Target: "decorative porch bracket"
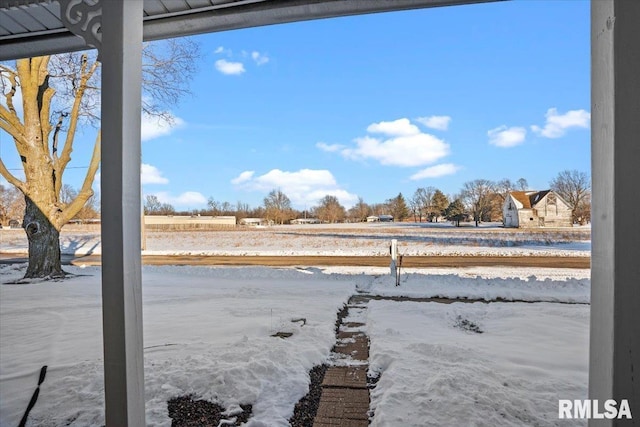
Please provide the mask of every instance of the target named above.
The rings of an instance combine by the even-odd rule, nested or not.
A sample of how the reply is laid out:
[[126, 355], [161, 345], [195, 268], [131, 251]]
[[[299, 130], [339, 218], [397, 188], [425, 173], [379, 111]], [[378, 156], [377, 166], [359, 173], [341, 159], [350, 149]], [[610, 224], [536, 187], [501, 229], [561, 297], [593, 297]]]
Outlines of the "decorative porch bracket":
[[88, 46], [98, 49], [99, 52], [102, 44], [102, 0], [59, 0], [61, 9], [60, 13], [60, 17], [65, 27], [74, 34], [82, 38]]

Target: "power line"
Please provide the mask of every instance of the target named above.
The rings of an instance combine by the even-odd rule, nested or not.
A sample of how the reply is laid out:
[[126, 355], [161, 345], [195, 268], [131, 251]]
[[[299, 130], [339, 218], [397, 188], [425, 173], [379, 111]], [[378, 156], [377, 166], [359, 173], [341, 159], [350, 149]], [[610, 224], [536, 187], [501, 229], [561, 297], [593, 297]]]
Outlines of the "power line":
[[[65, 169], [87, 169], [90, 167], [88, 166], [74, 166], [70, 167], [66, 167]], [[14, 171], [20, 171], [24, 169], [20, 168], [7, 168], [7, 170]]]

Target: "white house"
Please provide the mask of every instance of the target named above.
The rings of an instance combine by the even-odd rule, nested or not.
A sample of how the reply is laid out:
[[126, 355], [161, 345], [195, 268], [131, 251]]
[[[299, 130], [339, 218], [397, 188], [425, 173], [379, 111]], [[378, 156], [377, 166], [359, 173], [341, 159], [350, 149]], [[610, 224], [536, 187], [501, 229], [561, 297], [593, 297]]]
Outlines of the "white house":
[[272, 225], [266, 219], [262, 218], [243, 218], [239, 220], [240, 225], [257, 227], [256, 226]]
[[394, 217], [391, 215], [379, 215], [377, 216], [373, 215], [367, 217], [367, 222], [393, 222]]
[[319, 219], [315, 218], [299, 218], [291, 221], [292, 222], [289, 223], [298, 225], [305, 224], [320, 224], [321, 222]]
[[505, 227], [525, 228], [536, 227], [572, 227], [572, 214], [571, 209], [567, 202], [551, 190], [545, 190], [543, 191], [515, 191], [508, 193], [503, 205], [503, 221]]

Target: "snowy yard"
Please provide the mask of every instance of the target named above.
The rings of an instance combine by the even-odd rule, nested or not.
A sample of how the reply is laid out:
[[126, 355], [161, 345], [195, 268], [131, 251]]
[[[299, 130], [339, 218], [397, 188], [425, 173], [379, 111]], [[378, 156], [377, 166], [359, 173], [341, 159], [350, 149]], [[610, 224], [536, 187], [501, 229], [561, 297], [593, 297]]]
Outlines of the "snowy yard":
[[570, 420], [558, 420], [557, 400], [568, 396], [572, 399], [583, 399], [587, 397], [589, 307], [585, 305], [570, 305], [543, 303], [455, 303], [451, 304], [379, 301], [371, 301], [367, 323], [371, 340], [370, 370], [383, 373], [372, 395], [372, 407], [375, 412], [373, 426], [515, 426], [576, 425], [587, 424], [583, 419], [572, 425]]
[[[590, 270], [481, 268], [408, 270], [398, 288], [388, 278], [388, 269], [359, 267], [286, 268], [143, 267], [143, 288], [146, 406], [148, 426], [170, 426], [166, 400], [188, 394], [219, 403], [230, 411], [247, 402], [254, 406], [250, 426], [287, 426], [296, 402], [307, 392], [310, 368], [330, 360], [337, 311], [357, 290], [371, 295], [515, 300], [532, 302], [455, 303], [371, 301], [361, 315], [370, 339], [370, 374], [382, 374], [372, 394], [373, 426], [460, 426], [585, 425], [557, 419], [558, 399], [584, 399], [587, 393]], [[22, 285], [0, 285], [0, 426], [17, 426], [37, 384], [40, 367], [48, 365], [48, 372], [28, 426], [99, 426], [104, 422], [103, 407], [100, 268], [64, 267], [76, 277], [62, 282]], [[461, 241], [440, 240], [442, 250], [473, 250], [479, 256], [496, 247], [508, 255], [526, 248], [560, 256], [566, 252], [588, 253], [590, 241], [568, 239], [559, 244], [522, 236], [523, 245], [505, 245], [509, 238], [501, 235], [470, 246]], [[205, 251], [216, 242], [196, 242], [195, 235], [178, 233], [157, 243], [155, 250], [167, 253]], [[322, 251], [331, 249], [304, 234], [294, 235], [287, 251], [306, 251], [312, 244]], [[25, 273], [23, 265], [0, 265], [0, 282], [4, 283]], [[367, 233], [367, 240], [386, 249], [389, 235], [400, 236], [404, 231], [399, 228], [393, 233]], [[21, 242], [2, 233], [0, 251], [19, 251]], [[273, 332], [293, 332], [289, 339], [273, 338]], [[404, 247], [416, 249], [427, 240], [415, 240]], [[236, 248], [249, 251], [251, 239]], [[350, 240], [334, 235], [325, 242]]]

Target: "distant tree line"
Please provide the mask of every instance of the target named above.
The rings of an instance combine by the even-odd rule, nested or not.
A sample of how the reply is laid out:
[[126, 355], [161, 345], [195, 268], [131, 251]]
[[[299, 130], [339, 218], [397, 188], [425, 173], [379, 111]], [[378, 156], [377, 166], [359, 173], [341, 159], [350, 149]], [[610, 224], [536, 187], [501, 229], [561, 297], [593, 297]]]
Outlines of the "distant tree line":
[[[144, 202], [144, 214], [149, 215], [192, 215], [235, 216], [239, 219], [246, 218], [263, 218], [277, 224], [285, 224], [296, 218], [316, 218], [325, 223], [354, 222], [364, 222], [372, 215], [392, 215], [395, 221], [412, 220], [416, 222], [425, 222], [451, 221], [459, 226], [460, 222], [472, 220], [477, 224], [481, 222], [502, 221], [502, 207], [507, 194], [512, 191], [528, 191], [527, 179], [521, 178], [516, 181], [505, 179], [496, 182], [482, 179], [465, 182], [458, 194], [447, 195], [434, 186], [417, 188], [408, 200], [401, 193], [380, 203], [366, 203], [361, 196], [352, 208], [346, 209], [334, 195], [326, 195], [311, 209], [299, 210], [292, 208], [290, 198], [280, 189], [272, 189], [264, 199], [262, 205], [255, 207], [240, 201], [234, 204], [209, 198], [206, 209], [185, 211], [177, 211], [171, 204], [162, 202], [154, 195], [146, 195]], [[574, 223], [584, 224], [590, 222], [591, 200], [590, 179], [586, 173], [573, 170], [564, 170], [549, 182], [549, 187], [571, 206]], [[6, 226], [11, 221], [21, 223], [25, 207], [24, 198], [14, 186], [0, 186], [0, 224]], [[73, 220], [84, 221], [100, 218], [100, 204], [97, 196], [92, 196]], [[60, 191], [60, 201], [67, 204], [77, 196], [77, 190], [65, 184]]]
[[[483, 222], [502, 221], [502, 207], [509, 192], [529, 190], [527, 179], [521, 178], [514, 182], [507, 178], [496, 182], [491, 180], [481, 179], [465, 182], [457, 194], [447, 195], [437, 188], [432, 186], [416, 189], [408, 201], [401, 192], [383, 202], [368, 204], [360, 197], [353, 207], [346, 209], [334, 195], [326, 195], [314, 206], [307, 210], [297, 210], [292, 208], [290, 198], [280, 189], [274, 189], [267, 194], [262, 205], [254, 208], [240, 201], [234, 204], [209, 198], [207, 209], [178, 212], [170, 204], [162, 203], [153, 195], [146, 196], [144, 208], [145, 214], [154, 215], [208, 215], [219, 216], [232, 215], [238, 218], [264, 218], [276, 224], [285, 224], [296, 218], [316, 218], [325, 223], [354, 222], [365, 222], [369, 216], [392, 215], [395, 221], [436, 222], [444, 220], [452, 222], [458, 226], [464, 221], [474, 221], [476, 226]], [[559, 173], [548, 186], [571, 206], [574, 223], [583, 224], [590, 221], [591, 199], [590, 180], [585, 172], [567, 170]]]

